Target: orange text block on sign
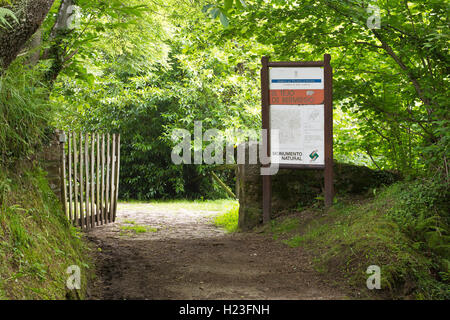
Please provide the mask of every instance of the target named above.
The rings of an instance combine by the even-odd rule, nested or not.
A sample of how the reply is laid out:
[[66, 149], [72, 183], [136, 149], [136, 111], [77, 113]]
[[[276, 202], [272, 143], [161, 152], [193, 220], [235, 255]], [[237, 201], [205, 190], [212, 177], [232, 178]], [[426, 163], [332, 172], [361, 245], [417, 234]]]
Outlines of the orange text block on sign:
[[275, 105], [311, 105], [323, 104], [324, 98], [324, 89], [274, 89], [270, 91], [270, 104]]

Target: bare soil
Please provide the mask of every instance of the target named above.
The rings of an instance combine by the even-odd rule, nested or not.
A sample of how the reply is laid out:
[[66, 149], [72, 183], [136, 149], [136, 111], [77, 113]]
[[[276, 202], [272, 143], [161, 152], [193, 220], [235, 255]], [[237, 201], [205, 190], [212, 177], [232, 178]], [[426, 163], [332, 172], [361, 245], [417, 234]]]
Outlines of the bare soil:
[[[267, 234], [249, 233], [239, 233], [229, 234], [214, 225], [212, 221], [217, 212], [205, 211], [177, 210], [162, 212], [151, 205], [142, 205], [138, 207], [127, 204], [120, 204], [116, 223], [98, 227], [86, 234], [94, 247], [92, 253], [96, 268], [96, 277], [91, 283], [88, 290], [89, 299], [253, 299], [346, 299], [349, 295], [336, 287], [322, 274], [317, 273], [312, 267], [311, 257], [300, 248], [290, 248], [283, 244], [273, 240]], [[154, 228], [148, 232], [138, 233], [123, 230], [121, 226], [134, 226], [130, 222], [142, 226]]]

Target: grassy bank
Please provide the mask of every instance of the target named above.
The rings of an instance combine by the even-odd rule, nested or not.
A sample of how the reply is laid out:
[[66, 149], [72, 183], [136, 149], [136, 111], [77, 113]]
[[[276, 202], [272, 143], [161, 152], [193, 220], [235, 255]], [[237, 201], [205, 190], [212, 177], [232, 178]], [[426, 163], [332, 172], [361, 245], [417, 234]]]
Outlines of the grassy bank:
[[[356, 294], [366, 297], [372, 297], [410, 299], [450, 299], [449, 269], [448, 220], [447, 201], [448, 189], [425, 182], [413, 182], [411, 183], [398, 183], [379, 192], [374, 197], [356, 200], [341, 200], [327, 212], [319, 209], [310, 208], [300, 213], [282, 217], [273, 221], [268, 231], [275, 239], [293, 247], [301, 247], [310, 252], [314, 259], [314, 265], [318, 271], [336, 276], [336, 282], [354, 289]], [[369, 291], [365, 285], [369, 275], [365, 272], [370, 265], [378, 265], [381, 269], [381, 290]]]
[[[86, 249], [79, 232], [74, 228], [70, 226], [61, 209], [60, 203], [49, 187], [45, 174], [41, 169], [31, 167], [26, 169], [14, 170], [14, 174], [4, 170], [0, 170], [0, 299], [52, 299], [83, 298], [87, 279], [87, 265]], [[66, 272], [67, 268], [72, 265], [78, 265], [81, 270], [81, 290], [71, 291], [66, 290], [66, 282], [69, 276]]]

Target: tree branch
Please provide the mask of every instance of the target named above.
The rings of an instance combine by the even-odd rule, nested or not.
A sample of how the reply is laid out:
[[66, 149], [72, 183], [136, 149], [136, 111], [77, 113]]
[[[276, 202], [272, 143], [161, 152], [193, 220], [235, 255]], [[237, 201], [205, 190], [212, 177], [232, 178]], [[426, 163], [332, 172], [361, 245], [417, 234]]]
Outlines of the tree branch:
[[[434, 103], [429, 99], [425, 95], [418, 81], [417, 77], [415, 77], [409, 69], [403, 62], [395, 53], [393, 50], [382, 37], [381, 34], [374, 29], [372, 31], [376, 38], [382, 43], [382, 47], [386, 52], [397, 64], [407, 75], [414, 87], [416, 92], [421, 100], [425, 105], [432, 106]], [[431, 109], [427, 109], [429, 114], [433, 113]]]

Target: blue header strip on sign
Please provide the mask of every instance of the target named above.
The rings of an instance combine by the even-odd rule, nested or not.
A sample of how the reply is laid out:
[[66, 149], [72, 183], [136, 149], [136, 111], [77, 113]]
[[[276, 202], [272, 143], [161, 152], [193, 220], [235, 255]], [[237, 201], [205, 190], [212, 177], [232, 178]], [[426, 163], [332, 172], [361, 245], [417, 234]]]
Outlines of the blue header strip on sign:
[[320, 83], [323, 81], [320, 79], [272, 79], [271, 82], [274, 83]]

